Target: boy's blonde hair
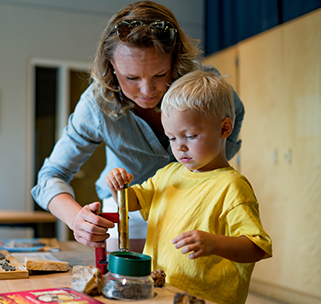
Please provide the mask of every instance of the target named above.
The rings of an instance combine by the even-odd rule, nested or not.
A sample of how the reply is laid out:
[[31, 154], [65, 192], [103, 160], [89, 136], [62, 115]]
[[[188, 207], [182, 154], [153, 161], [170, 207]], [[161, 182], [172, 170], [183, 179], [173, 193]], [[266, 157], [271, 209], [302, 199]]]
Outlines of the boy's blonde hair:
[[175, 81], [171, 86], [163, 98], [161, 106], [161, 110], [164, 115], [169, 116], [172, 110], [175, 109], [179, 111], [183, 111], [189, 109], [193, 109], [199, 111], [208, 119], [217, 119], [221, 121], [228, 117], [231, 119], [234, 126], [235, 116], [233, 93], [233, 90], [230, 84], [223, 79], [226, 78], [213, 73], [198, 70], [187, 74]]

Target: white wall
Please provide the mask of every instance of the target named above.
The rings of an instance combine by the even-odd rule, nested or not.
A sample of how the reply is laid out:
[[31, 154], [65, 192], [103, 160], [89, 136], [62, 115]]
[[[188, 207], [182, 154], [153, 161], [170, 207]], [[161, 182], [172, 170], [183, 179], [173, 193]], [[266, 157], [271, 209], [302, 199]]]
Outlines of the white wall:
[[[0, 209], [21, 210], [28, 210], [31, 206], [30, 186], [27, 181], [30, 177], [30, 170], [29, 166], [32, 156], [27, 153], [33, 143], [29, 141], [31, 124], [28, 103], [28, 96], [30, 89], [28, 85], [28, 64], [31, 59], [38, 58], [68, 61], [91, 62], [94, 56], [97, 42], [102, 29], [112, 14], [124, 6], [136, 1], [116, 0], [0, 0]], [[183, 29], [190, 37], [203, 40], [204, 33], [203, 26], [205, 6], [203, 0], [161, 0], [154, 1], [165, 5], [173, 11]], [[0, 238], [11, 237], [9, 233], [0, 228]]]

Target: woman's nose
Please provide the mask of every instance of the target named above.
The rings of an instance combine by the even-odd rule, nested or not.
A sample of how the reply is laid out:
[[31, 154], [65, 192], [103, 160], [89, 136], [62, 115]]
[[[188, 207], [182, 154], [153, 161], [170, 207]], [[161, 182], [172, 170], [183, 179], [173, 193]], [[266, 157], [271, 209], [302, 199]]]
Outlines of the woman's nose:
[[149, 81], [143, 81], [140, 88], [141, 93], [145, 95], [146, 96], [151, 97], [151, 94], [153, 94], [155, 90], [155, 84], [154, 86], [153, 82]]

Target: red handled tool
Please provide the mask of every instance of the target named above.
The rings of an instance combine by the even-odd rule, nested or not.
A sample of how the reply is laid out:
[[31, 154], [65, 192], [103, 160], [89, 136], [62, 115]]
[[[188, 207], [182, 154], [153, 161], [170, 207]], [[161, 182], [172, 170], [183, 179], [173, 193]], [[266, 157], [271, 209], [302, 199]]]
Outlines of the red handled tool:
[[[107, 248], [95, 248], [95, 261], [96, 267], [103, 273], [101, 274], [106, 274], [107, 270], [107, 263], [108, 265], [107, 256]], [[106, 219], [113, 222], [114, 223], [119, 223], [119, 213], [117, 212], [113, 212], [115, 213], [102, 213], [99, 215]]]

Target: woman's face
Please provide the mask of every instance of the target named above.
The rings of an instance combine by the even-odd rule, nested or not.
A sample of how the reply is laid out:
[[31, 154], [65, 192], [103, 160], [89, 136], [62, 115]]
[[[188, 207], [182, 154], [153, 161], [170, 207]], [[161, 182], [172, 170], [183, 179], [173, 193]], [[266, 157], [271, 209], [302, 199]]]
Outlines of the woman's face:
[[143, 48], [128, 46], [122, 43], [116, 50], [112, 61], [111, 62], [116, 73], [116, 77], [125, 96], [134, 102], [140, 107], [144, 109], [148, 109], [156, 107], [163, 97], [167, 90], [170, 84], [172, 72], [172, 54], [165, 55], [156, 53], [155, 47]]

